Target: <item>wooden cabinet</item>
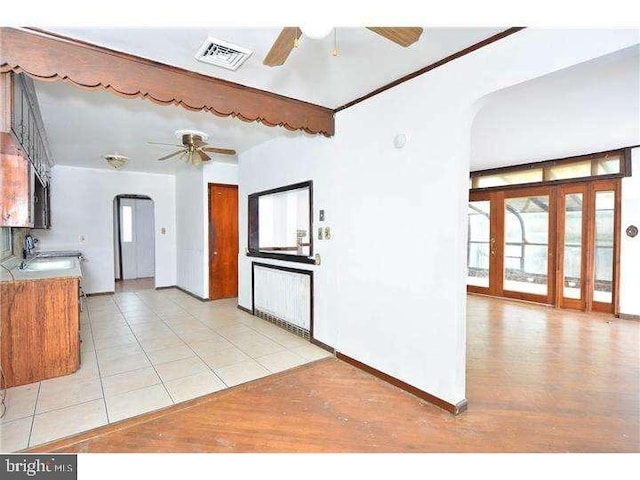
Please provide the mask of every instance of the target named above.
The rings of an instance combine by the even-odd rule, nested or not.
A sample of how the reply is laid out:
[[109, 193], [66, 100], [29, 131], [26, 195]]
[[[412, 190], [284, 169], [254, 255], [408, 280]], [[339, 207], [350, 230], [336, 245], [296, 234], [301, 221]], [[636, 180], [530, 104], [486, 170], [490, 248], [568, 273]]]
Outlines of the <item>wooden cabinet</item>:
[[40, 229], [45, 229], [50, 228], [50, 204], [49, 185], [43, 185], [40, 181], [35, 180], [33, 199], [33, 228]]
[[73, 373], [80, 367], [79, 315], [79, 278], [52, 278], [52, 279], [5, 281], [0, 284], [2, 318], [0, 354], [2, 368], [4, 375], [2, 387], [12, 387]]
[[32, 165], [18, 146], [13, 138], [7, 133], [0, 133], [0, 221], [0, 226], [17, 227], [33, 227], [33, 197], [32, 190], [35, 183], [35, 177]]
[[49, 193], [51, 160], [33, 83], [26, 75], [0, 74], [0, 185], [1, 190], [0, 226], [42, 228], [50, 228], [50, 214]]

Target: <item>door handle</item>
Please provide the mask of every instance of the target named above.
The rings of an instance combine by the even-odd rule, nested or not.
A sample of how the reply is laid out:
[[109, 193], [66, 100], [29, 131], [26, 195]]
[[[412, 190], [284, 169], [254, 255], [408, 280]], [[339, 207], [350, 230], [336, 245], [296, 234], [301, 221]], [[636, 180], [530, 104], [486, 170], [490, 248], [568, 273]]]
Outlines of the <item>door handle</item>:
[[214, 250], [213, 255], [217, 255], [218, 253], [219, 252], [215, 251]]
[[496, 252], [495, 248], [495, 244], [496, 242], [494, 237], [490, 238], [490, 254], [491, 256], [495, 256]]

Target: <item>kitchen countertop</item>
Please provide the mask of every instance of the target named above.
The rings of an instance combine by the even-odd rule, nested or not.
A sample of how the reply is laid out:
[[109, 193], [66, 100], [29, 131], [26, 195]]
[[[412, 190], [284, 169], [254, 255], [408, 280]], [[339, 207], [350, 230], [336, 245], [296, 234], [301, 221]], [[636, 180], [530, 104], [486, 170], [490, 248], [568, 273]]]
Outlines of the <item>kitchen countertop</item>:
[[[82, 272], [79, 259], [73, 256], [68, 257], [74, 264], [71, 268], [67, 268], [35, 271], [21, 270], [18, 267], [22, 261], [17, 257], [11, 257], [1, 263], [4, 268], [0, 268], [0, 281], [23, 281], [62, 278], [82, 278]], [[38, 262], [45, 262], [50, 259], [53, 260], [59, 260], [60, 257], [52, 258], [43, 257], [34, 259], [29, 263]], [[6, 270], [10, 270], [11, 274]]]

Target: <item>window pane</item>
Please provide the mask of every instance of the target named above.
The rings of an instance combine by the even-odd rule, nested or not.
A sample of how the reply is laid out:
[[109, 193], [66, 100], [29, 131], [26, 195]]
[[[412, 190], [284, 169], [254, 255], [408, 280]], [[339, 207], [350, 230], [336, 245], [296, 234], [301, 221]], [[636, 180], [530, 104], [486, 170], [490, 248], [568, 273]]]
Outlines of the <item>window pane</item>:
[[543, 170], [541, 169], [526, 169], [521, 171], [507, 172], [501, 174], [482, 176], [477, 178], [476, 184], [477, 188], [482, 188], [529, 183], [543, 181]]
[[565, 195], [565, 230], [564, 235], [563, 296], [567, 298], [581, 299], [581, 265], [582, 243], [582, 217], [583, 195], [579, 193]]
[[1, 243], [2, 241], [1, 247], [0, 258], [4, 258], [11, 255], [11, 228], [7, 227], [1, 227]]
[[133, 228], [132, 221], [133, 223], [132, 214], [132, 206], [122, 206], [122, 217], [121, 221], [122, 235], [122, 241], [126, 243], [132, 242]]
[[490, 201], [476, 201], [469, 203], [468, 215], [467, 276], [467, 284], [476, 286], [489, 287], [490, 232]]
[[309, 187], [305, 187], [271, 194], [259, 195], [258, 204], [259, 226], [259, 250], [263, 252], [310, 256], [309, 207], [309, 200], [310, 191]]
[[615, 195], [614, 191], [596, 191], [595, 206], [595, 274], [593, 300], [599, 302], [608, 303], [612, 302], [613, 255], [614, 223], [614, 217]]
[[549, 168], [549, 180], [555, 180], [575, 178], [586, 177], [591, 176], [591, 160], [586, 160], [567, 164], [556, 165]]
[[620, 173], [620, 157], [614, 158], [605, 158], [597, 161], [596, 170], [596, 174], [598, 175], [615, 174]]
[[547, 294], [548, 247], [549, 227], [549, 196], [544, 196], [512, 198], [505, 200], [505, 231], [504, 286], [506, 290], [545, 295]]

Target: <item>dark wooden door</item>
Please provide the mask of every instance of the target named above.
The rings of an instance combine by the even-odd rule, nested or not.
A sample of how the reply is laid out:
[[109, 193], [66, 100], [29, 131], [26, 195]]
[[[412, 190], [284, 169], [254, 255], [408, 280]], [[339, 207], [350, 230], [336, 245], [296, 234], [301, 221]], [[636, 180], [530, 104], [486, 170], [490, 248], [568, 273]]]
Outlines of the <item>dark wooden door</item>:
[[238, 291], [238, 187], [234, 185], [209, 184], [209, 298], [212, 300], [224, 298], [237, 297]]

